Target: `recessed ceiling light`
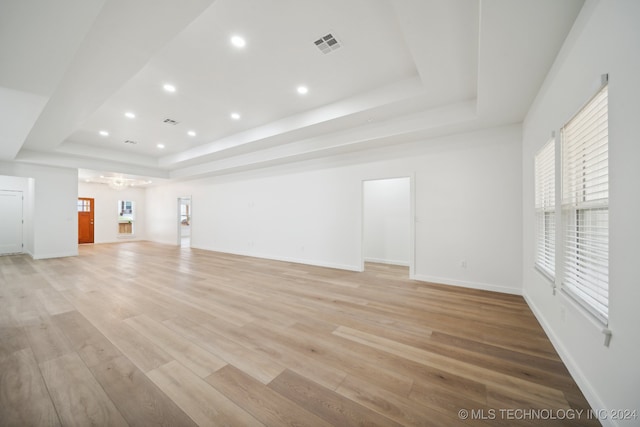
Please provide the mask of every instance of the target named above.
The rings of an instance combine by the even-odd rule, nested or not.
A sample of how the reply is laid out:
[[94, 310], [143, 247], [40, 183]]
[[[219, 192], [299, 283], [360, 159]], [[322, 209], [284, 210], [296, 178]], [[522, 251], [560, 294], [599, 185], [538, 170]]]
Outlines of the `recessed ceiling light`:
[[238, 48], [242, 48], [246, 46], [246, 42], [244, 38], [240, 36], [237, 35], [233, 35], [230, 40], [233, 45]]
[[105, 130], [100, 130], [99, 133], [102, 136], [109, 136], [109, 132]]
[[308, 92], [308, 88], [306, 86], [302, 86], [302, 85], [297, 87], [297, 92], [302, 95], [307, 94]]
[[176, 87], [173, 85], [169, 84], [165, 84], [164, 83], [163, 88], [166, 92], [170, 92], [171, 93], [176, 92]]
[[194, 137], [196, 136], [196, 132], [192, 130], [188, 131], [187, 133], [189, 136]]
[[239, 113], [233, 112], [235, 113], [231, 113], [230, 117], [235, 120], [239, 120], [241, 116], [240, 115]]
[[157, 143], [157, 148], [162, 149], [166, 148], [165, 147], [165, 145], [160, 143], [158, 145]]
[[125, 116], [128, 118], [132, 119], [136, 117], [136, 115], [132, 112], [127, 112], [126, 111]]

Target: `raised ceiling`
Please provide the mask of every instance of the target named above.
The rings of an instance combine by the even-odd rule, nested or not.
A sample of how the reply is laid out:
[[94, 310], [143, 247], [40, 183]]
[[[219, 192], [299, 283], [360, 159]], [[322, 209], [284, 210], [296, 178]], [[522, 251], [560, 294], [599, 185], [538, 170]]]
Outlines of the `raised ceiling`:
[[[54, 3], [37, 0], [14, 0], [0, 4], [0, 159], [161, 178], [189, 178], [359, 150], [457, 132], [521, 122], [584, 2], [580, 0], [283, 0], [60, 0]], [[324, 54], [313, 42], [331, 33], [341, 47]], [[247, 44], [241, 49], [229, 42], [234, 35], [243, 37]], [[303, 96], [295, 90], [302, 84], [309, 89]], [[164, 91], [164, 84], [174, 85], [175, 92]], [[125, 117], [125, 112], [135, 112], [135, 119]]]

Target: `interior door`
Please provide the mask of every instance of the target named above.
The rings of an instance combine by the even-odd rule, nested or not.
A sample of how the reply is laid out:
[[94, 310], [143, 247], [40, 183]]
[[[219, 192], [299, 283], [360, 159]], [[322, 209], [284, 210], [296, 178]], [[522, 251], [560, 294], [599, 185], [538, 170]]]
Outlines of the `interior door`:
[[23, 195], [22, 191], [10, 191], [0, 190], [0, 254], [21, 253], [23, 250]]
[[94, 243], [94, 198], [78, 198], [78, 244], [89, 243]]

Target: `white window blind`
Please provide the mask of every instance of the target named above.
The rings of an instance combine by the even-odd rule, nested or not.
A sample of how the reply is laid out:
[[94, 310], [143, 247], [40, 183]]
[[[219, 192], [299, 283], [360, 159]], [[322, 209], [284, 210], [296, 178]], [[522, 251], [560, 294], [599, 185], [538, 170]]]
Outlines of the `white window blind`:
[[535, 264], [537, 268], [552, 279], [555, 277], [555, 198], [555, 139], [551, 139], [545, 145], [535, 156], [535, 198], [536, 220], [536, 253]]
[[562, 129], [562, 203], [564, 224], [563, 233], [564, 265], [562, 285], [564, 290], [604, 323], [608, 324], [608, 194], [608, 86], [605, 85]]

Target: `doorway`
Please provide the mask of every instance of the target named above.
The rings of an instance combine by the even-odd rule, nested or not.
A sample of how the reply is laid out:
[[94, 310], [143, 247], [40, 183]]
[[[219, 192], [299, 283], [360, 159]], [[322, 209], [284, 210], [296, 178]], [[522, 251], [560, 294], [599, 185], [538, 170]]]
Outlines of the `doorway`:
[[94, 198], [78, 198], [77, 206], [78, 214], [78, 243], [81, 244], [94, 243]]
[[374, 263], [380, 265], [394, 266], [399, 271], [404, 271], [403, 275], [414, 276], [414, 222], [410, 219], [414, 217], [414, 203], [411, 177], [368, 180], [363, 181], [362, 222], [363, 226], [362, 237], [362, 270], [366, 268], [366, 263]]
[[190, 247], [191, 245], [192, 210], [191, 201], [191, 197], [182, 197], [178, 199], [178, 245], [181, 247]]
[[0, 218], [3, 218], [0, 222], [0, 255], [18, 253], [23, 252], [23, 191], [18, 191], [0, 190]]

